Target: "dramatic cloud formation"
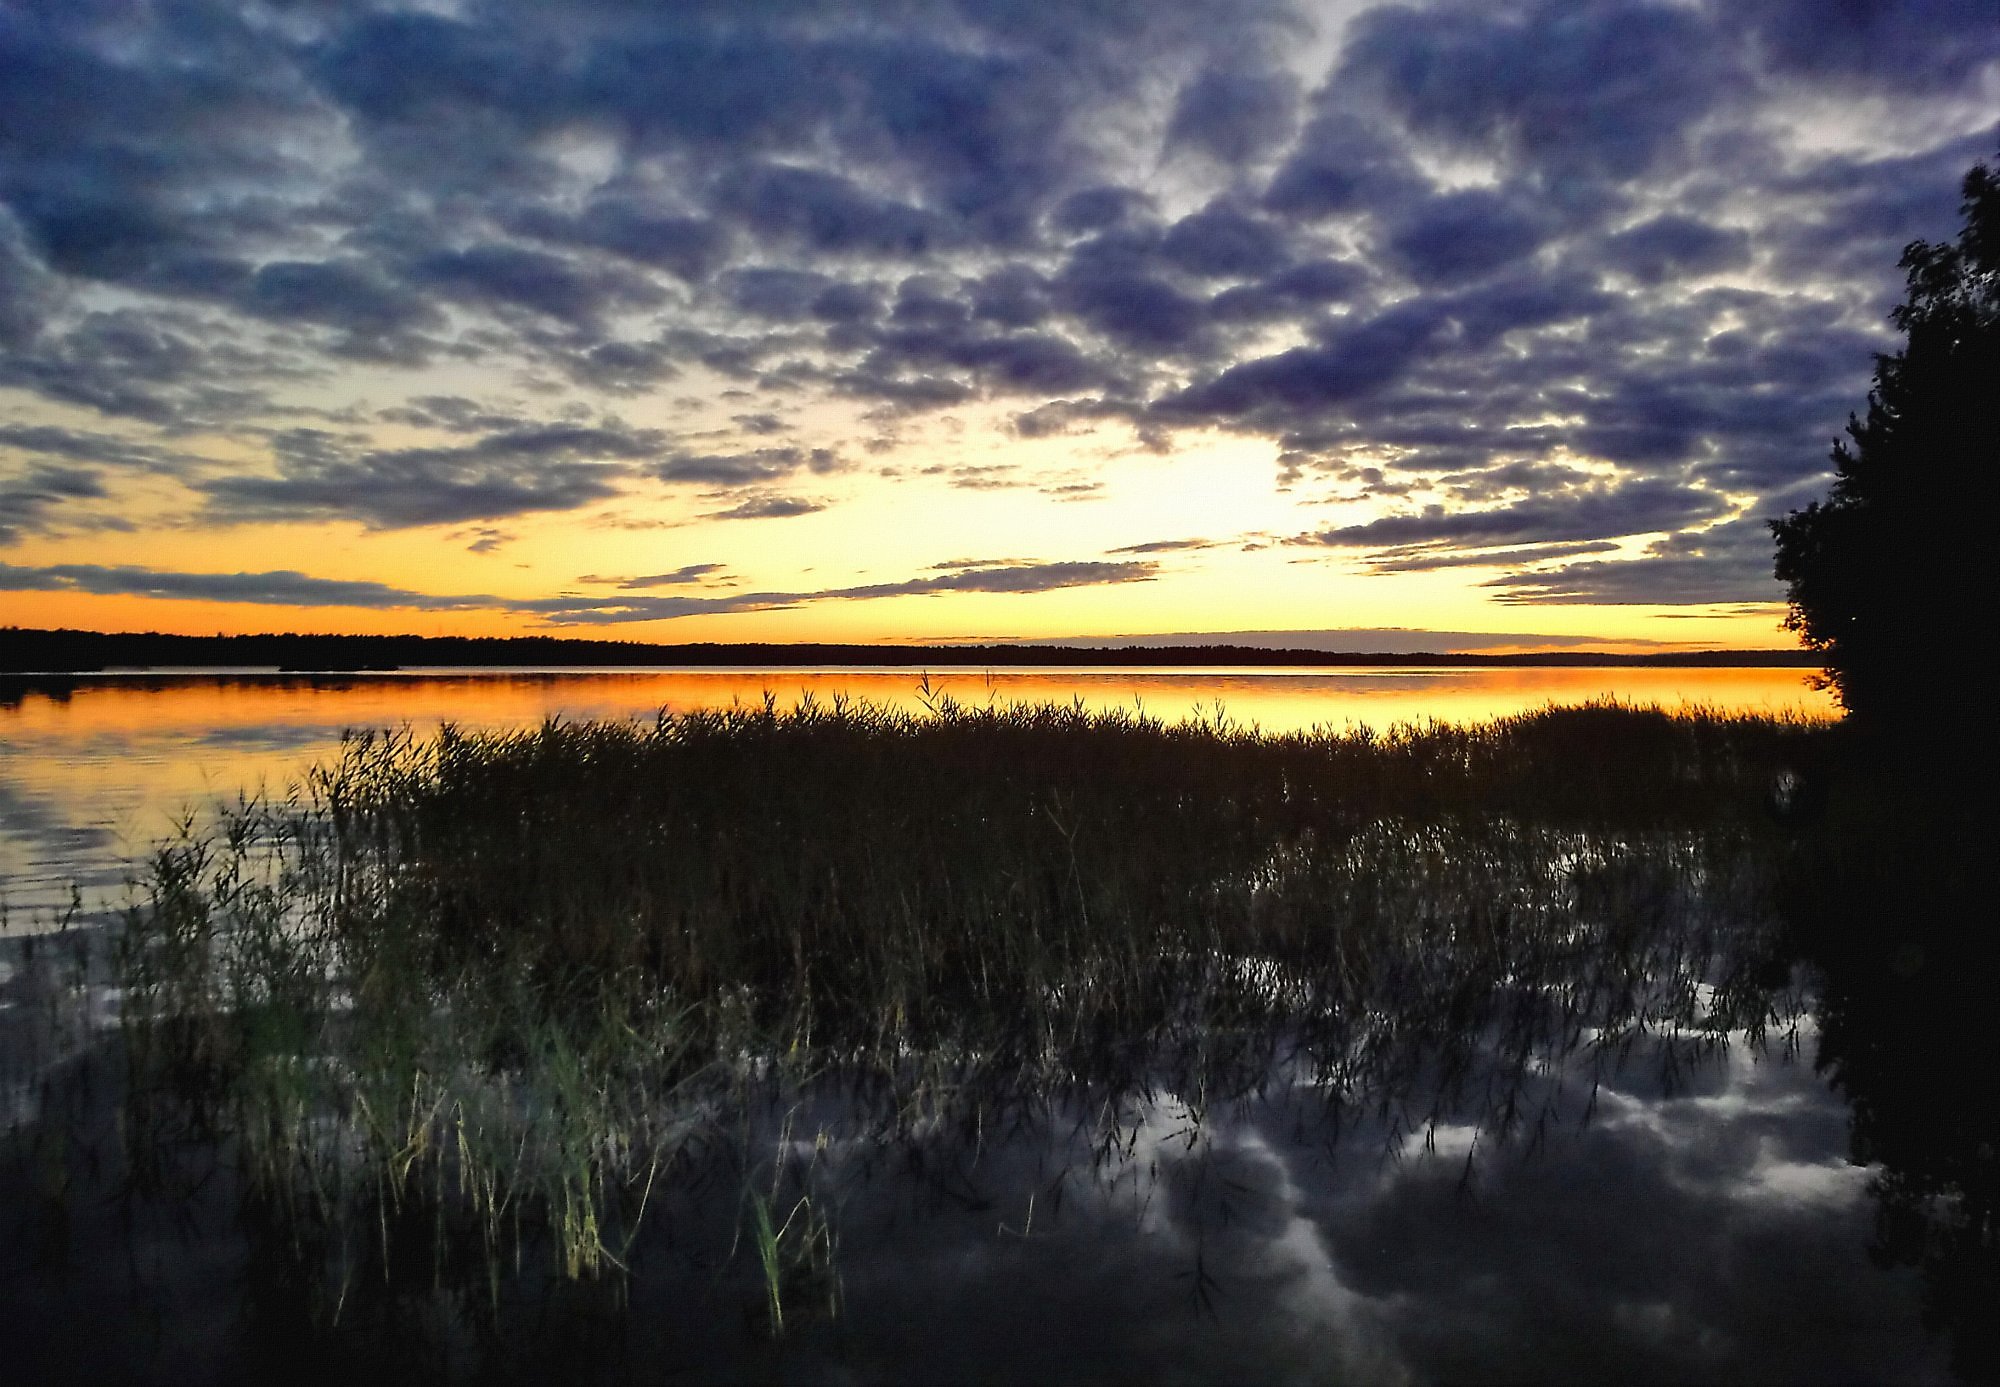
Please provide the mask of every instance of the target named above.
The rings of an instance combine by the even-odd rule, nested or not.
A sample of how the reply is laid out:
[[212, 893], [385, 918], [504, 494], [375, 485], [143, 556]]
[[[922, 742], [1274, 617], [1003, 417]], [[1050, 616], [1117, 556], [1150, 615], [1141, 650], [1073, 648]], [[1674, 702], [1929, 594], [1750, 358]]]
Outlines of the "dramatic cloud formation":
[[[136, 546], [163, 527], [344, 526], [364, 534], [437, 529], [466, 564], [524, 552], [521, 527], [559, 522], [810, 529], [855, 508], [905, 525], [897, 487], [939, 476], [961, 491], [1103, 499], [1102, 560], [791, 593], [501, 605], [555, 622], [651, 620], [844, 596], [1040, 589], [1154, 576], [1110, 556], [1173, 553], [1186, 582], [1239, 548], [1118, 530], [1119, 491], [1086, 470], [1122, 449], [1163, 456], [1221, 438], [1262, 447], [1240, 484], [1296, 497], [1291, 546], [1347, 555], [1367, 583], [1464, 572], [1468, 602], [1673, 606], [1774, 600], [1760, 522], [1812, 494], [1832, 435], [1864, 396], [1905, 242], [1953, 234], [1959, 176], [1999, 146], [2000, 14], [1988, 0], [1826, 6], [1799, 0], [1452, 0], [1421, 4], [1208, 0], [1129, 7], [920, 0], [887, 12], [814, 3], [625, 5], [593, 0], [103, 5], [21, 0], [0, 18], [0, 544], [57, 543], [74, 562], [5, 567], [7, 584], [119, 593]], [[215, 600], [307, 605], [331, 600], [314, 579], [273, 571], [268, 589], [207, 585]], [[355, 601], [420, 596], [407, 568]], [[1100, 435], [1070, 457], [1004, 451]]]

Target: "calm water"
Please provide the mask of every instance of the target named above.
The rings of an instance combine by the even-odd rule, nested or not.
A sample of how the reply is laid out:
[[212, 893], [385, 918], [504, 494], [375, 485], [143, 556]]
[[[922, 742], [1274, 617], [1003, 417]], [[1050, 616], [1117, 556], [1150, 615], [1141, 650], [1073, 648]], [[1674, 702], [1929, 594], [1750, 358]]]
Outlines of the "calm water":
[[[1952, 1381], [1948, 1339], [1923, 1327], [1939, 1288], [1909, 1266], [1879, 1266], [1885, 1167], [1854, 1161], [1858, 1117], [1823, 1068], [1850, 1045], [1807, 1006], [1786, 1032], [1690, 1047], [1680, 1035], [1644, 1035], [1614, 1055], [1583, 1033], [1511, 1073], [1524, 1119], [1496, 1126], [1489, 1095], [1444, 1102], [1418, 1084], [1329, 1127], [1309, 1086], [1280, 1081], [1244, 1103], [1211, 1103], [1198, 1124], [1171, 1091], [1112, 1115], [1059, 1101], [1011, 1129], [884, 1149], [860, 1137], [800, 1144], [818, 1118], [795, 1111], [756, 1118], [745, 1152], [804, 1151], [819, 1200], [838, 1213], [841, 1310], [776, 1345], [760, 1332], [756, 1280], [739, 1248], [743, 1198], [729, 1183], [667, 1191], [627, 1282], [576, 1291], [510, 1282], [498, 1321], [481, 1321], [479, 1290], [421, 1285], [376, 1304], [362, 1283], [328, 1359], [394, 1380], [512, 1373], [526, 1380], [1048, 1381]], [[529, 726], [547, 717], [618, 717], [809, 694], [916, 706], [916, 674], [901, 671], [431, 673], [324, 679], [265, 675], [109, 676], [14, 691], [0, 707], [0, 850], [13, 935], [0, 945], [0, 1212], [0, 1341], [30, 1376], [159, 1381], [256, 1380], [298, 1367], [286, 1237], [242, 1218], [228, 1161], [218, 1159], [183, 1201], [120, 1198], [114, 1047], [88, 1039], [116, 997], [86, 987], [79, 1023], [60, 1000], [66, 943], [41, 936], [77, 881], [89, 934], [142, 851], [185, 807], [261, 786], [280, 791], [352, 727]], [[1272, 730], [1486, 716], [1595, 697], [1825, 715], [1799, 670], [1401, 670], [956, 673], [932, 684], [964, 702], [1052, 699], [1226, 717]], [[1852, 1026], [1859, 1003], [1845, 996], [1836, 1023]], [[82, 1046], [50, 1043], [70, 1023]]]
[[[901, 668], [870, 670], [415, 671], [390, 675], [290, 676], [263, 673], [106, 675], [0, 687], [0, 889], [10, 932], [43, 928], [80, 883], [93, 904], [118, 890], [132, 860], [169, 833], [183, 811], [260, 789], [282, 794], [307, 766], [334, 753], [346, 729], [532, 726], [547, 718], [651, 718], [659, 711], [760, 703], [768, 691], [786, 708], [808, 693], [826, 703], [839, 696], [913, 709], [920, 706], [919, 672]], [[1830, 696], [1808, 688], [1802, 669], [1400, 669], [951, 671], [931, 677], [931, 688], [969, 704], [1082, 700], [1094, 707], [1136, 707], [1170, 722], [1196, 714], [1277, 731], [1365, 724], [1378, 728], [1423, 719], [1466, 721], [1609, 696], [1630, 702], [1830, 716]]]

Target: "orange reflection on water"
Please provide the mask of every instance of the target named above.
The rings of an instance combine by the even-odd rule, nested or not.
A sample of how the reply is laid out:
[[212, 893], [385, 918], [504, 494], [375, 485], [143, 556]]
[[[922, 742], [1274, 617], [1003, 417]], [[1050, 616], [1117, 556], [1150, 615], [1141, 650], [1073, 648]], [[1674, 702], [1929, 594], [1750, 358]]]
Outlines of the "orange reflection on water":
[[[767, 692], [788, 708], [805, 692], [828, 704], [837, 696], [915, 711], [923, 707], [918, 670], [896, 668], [823, 670], [741, 669], [494, 672], [424, 671], [348, 676], [211, 675], [94, 677], [75, 681], [63, 694], [33, 688], [13, 707], [0, 706], [0, 737], [186, 737], [210, 746], [244, 729], [411, 726], [423, 730], [448, 721], [466, 727], [527, 726], [549, 717], [652, 717], [657, 711], [761, 704]], [[1260, 669], [957, 669], [929, 674], [930, 687], [967, 704], [1069, 701], [1080, 696], [1090, 708], [1139, 707], [1169, 722], [1222, 705], [1232, 720], [1273, 732], [1419, 721], [1477, 721], [1545, 706], [1612, 697], [1630, 703], [1830, 716], [1837, 710], [1829, 694], [1809, 688], [1805, 671], [1794, 668], [1408, 668]]]
[[[264, 787], [280, 794], [312, 764], [336, 753], [343, 730], [403, 726], [428, 734], [446, 721], [467, 728], [526, 727], [550, 717], [651, 719], [657, 712], [762, 704], [767, 691], [785, 709], [808, 693], [824, 705], [845, 698], [915, 711], [923, 707], [919, 670], [898, 668], [822, 670], [411, 671], [392, 674], [308, 677], [265, 674], [107, 675], [30, 686], [0, 704], [0, 878], [13, 906], [38, 908], [67, 897], [67, 881], [104, 868], [80, 855], [133, 856], [167, 833], [179, 812]], [[968, 705], [1082, 701], [1091, 709], [1138, 708], [1169, 723], [1196, 714], [1275, 732], [1436, 720], [1471, 721], [1607, 696], [1633, 703], [1831, 716], [1831, 696], [1811, 689], [1801, 669], [1542, 668], [1388, 669], [954, 669], [930, 675], [930, 689]]]

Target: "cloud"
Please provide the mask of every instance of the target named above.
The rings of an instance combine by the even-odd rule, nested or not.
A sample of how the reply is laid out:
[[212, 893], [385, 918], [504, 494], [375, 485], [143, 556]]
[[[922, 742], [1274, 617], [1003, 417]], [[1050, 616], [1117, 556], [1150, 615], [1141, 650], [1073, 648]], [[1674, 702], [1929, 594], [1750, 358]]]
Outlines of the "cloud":
[[1146, 554], [1193, 551], [1217, 547], [1219, 542], [1198, 538], [1151, 541], [1115, 548], [1108, 552], [1119, 554]]
[[[1422, 572], [1464, 567], [1510, 567], [1615, 550], [1619, 546], [1607, 541], [1578, 541], [1510, 549], [1483, 549], [1461, 552], [1420, 547], [1380, 552], [1369, 559], [1370, 572], [1381, 573]], [[1541, 575], [1529, 574], [1509, 578], [1507, 584], [1532, 582]]]
[[509, 228], [521, 234], [555, 244], [606, 251], [639, 264], [657, 267], [690, 284], [706, 280], [726, 260], [732, 239], [727, 229], [711, 218], [675, 213], [634, 194], [611, 194], [593, 198], [583, 210], [573, 214], [530, 203], [508, 217]]
[[949, 378], [964, 397], [980, 389], [1005, 394], [1064, 395], [1107, 382], [1109, 371], [1066, 337], [1029, 331], [993, 332], [971, 324], [969, 312], [963, 318], [937, 313], [927, 323], [908, 313], [902, 320], [916, 326], [887, 326], [872, 335], [873, 348], [848, 382], [855, 393], [873, 393], [872, 384], [880, 381], [882, 393], [889, 396], [915, 374], [942, 370], [964, 372], [968, 379]]
[[41, 330], [54, 306], [56, 292], [52, 277], [22, 242], [20, 234], [12, 219], [0, 214], [0, 350], [16, 351], [31, 343]]
[[[545, 598], [428, 594], [369, 581], [322, 579], [291, 570], [227, 573], [166, 571], [127, 565], [61, 564], [27, 567], [0, 562], [0, 591], [62, 591], [281, 606], [345, 606], [436, 611], [501, 610], [541, 617], [555, 624], [612, 625], [717, 613], [767, 611], [831, 601], [857, 601], [956, 592], [1031, 594], [1070, 588], [1150, 581], [1156, 566], [1144, 561], [972, 561], [968, 559], [910, 579], [816, 590], [681, 596], [609, 595], [596, 597], [572, 594]], [[641, 582], [620, 583], [621, 594]]]
[[1101, 399], [1057, 399], [1015, 415], [1010, 423], [1014, 432], [1024, 438], [1040, 438], [1087, 430], [1098, 420], [1121, 419], [1143, 428], [1140, 411], [1129, 402]]
[[[109, 26], [92, 14], [63, 15], [47, 6], [40, 13], [11, 15], [0, 31], [0, 68], [9, 75], [0, 99], [0, 127], [8, 130], [8, 153], [0, 163], [0, 193], [41, 259], [59, 273], [142, 286], [199, 282], [202, 262], [226, 259], [232, 243], [257, 235], [293, 197], [309, 193], [314, 173], [289, 152], [319, 119], [316, 103], [293, 62], [269, 54], [240, 26], [179, 17], [193, 33], [177, 33], [173, 20]], [[262, 186], [262, 197], [247, 197], [242, 190]]]
[[1082, 188], [1065, 198], [1050, 211], [1049, 222], [1056, 231], [1073, 236], [1109, 230], [1138, 220], [1154, 210], [1154, 199], [1142, 190], [1109, 184]]
[[1769, 207], [1756, 238], [1769, 249], [1771, 271], [1790, 282], [1847, 284], [1862, 289], [1871, 319], [1885, 315], [1902, 286], [1902, 275], [1889, 271], [1910, 239], [1949, 239], [1957, 231], [1960, 182], [1966, 169], [1975, 161], [1991, 159], [2000, 140], [2000, 122], [1980, 131], [1950, 139], [1915, 153], [1839, 153], [1792, 168], [1772, 169], [1762, 180]]
[[1349, 300], [1370, 280], [1367, 271], [1350, 261], [1318, 259], [1289, 266], [1259, 283], [1233, 285], [1219, 293], [1208, 304], [1210, 316], [1218, 320], [1279, 321], [1319, 307]]
[[208, 425], [224, 430], [239, 429], [247, 406], [252, 413], [263, 404], [250, 383], [296, 373], [296, 363], [239, 341], [242, 334], [219, 332], [209, 319], [180, 310], [119, 308], [66, 316], [46, 326], [30, 341], [0, 354], [0, 385], [11, 386], [60, 405], [79, 407], [106, 416], [186, 429]]
[[262, 318], [288, 322], [313, 322], [360, 335], [391, 335], [415, 329], [442, 327], [445, 320], [437, 308], [412, 289], [397, 284], [364, 262], [270, 261], [243, 276], [231, 298], [246, 312]]
[[1081, 322], [1125, 349], [1171, 354], [1194, 347], [1207, 322], [1202, 302], [1157, 274], [1086, 259], [1076, 259], [1059, 276], [1055, 285], [1063, 306]]
[[949, 241], [952, 230], [944, 220], [919, 208], [870, 194], [848, 179], [822, 170], [792, 166], [765, 166], [743, 171], [725, 183], [717, 205], [768, 244], [792, 244], [809, 253], [919, 259]]
[[959, 591], [998, 593], [1030, 593], [1084, 586], [1110, 585], [1149, 581], [1155, 576], [1156, 566], [1149, 562], [1117, 561], [1077, 561], [1043, 562], [1013, 561], [955, 565], [943, 573], [897, 583], [849, 588], [831, 594], [845, 597], [878, 596]]
[[1338, 329], [1326, 345], [1296, 348], [1229, 367], [1214, 378], [1161, 401], [1159, 409], [1164, 415], [1236, 418], [1255, 413], [1312, 414], [1389, 385], [1405, 372], [1445, 325], [1447, 317], [1437, 306], [1420, 301], [1397, 305], [1360, 327]]
[[829, 285], [811, 300], [806, 309], [811, 316], [829, 324], [851, 324], [869, 321], [879, 316], [882, 310], [880, 293], [870, 284], [837, 282]]
[[1722, 23], [1747, 40], [1759, 59], [1777, 72], [1824, 81], [1852, 82], [1871, 89], [1944, 90], [1965, 82], [1981, 68], [2000, 60], [2000, 24], [1982, 0], [1878, 0], [1830, 7], [1803, 0], [1746, 0], [1718, 8]]
[[1282, 145], [1295, 128], [1301, 86], [1295, 74], [1282, 70], [1211, 67], [1201, 72], [1178, 93], [1165, 136], [1168, 147], [1193, 148], [1224, 164], [1244, 164]]
[[819, 512], [827, 508], [825, 503], [801, 497], [785, 496], [753, 496], [729, 508], [707, 513], [705, 518], [727, 520], [788, 518]]
[[1483, 277], [1534, 252], [1550, 234], [1541, 220], [1506, 196], [1490, 190], [1478, 189], [1440, 195], [1417, 205], [1392, 228], [1387, 241], [1392, 254], [1418, 281], [1429, 284], [1448, 283]]
[[1649, 172], [1683, 148], [1693, 124], [1721, 101], [1739, 78], [1731, 49], [1717, 42], [1705, 15], [1689, 7], [1647, 3], [1571, 3], [1567, 0], [1543, 0], [1525, 7], [1443, 6], [1423, 10], [1388, 4], [1362, 14], [1351, 28], [1337, 81], [1370, 89], [1415, 134], [1443, 145], [1491, 153], [1548, 178], [1633, 178]]
[[812, 308], [837, 286], [829, 277], [819, 272], [760, 266], [732, 270], [724, 277], [722, 287], [732, 307], [747, 315], [782, 322], [797, 322], [807, 317]]
[[542, 511], [571, 510], [618, 495], [621, 481], [632, 475], [632, 462], [658, 453], [664, 438], [654, 432], [577, 426], [544, 426], [497, 432], [461, 446], [376, 450], [356, 448], [350, 439], [316, 430], [291, 430], [274, 438], [278, 476], [222, 476], [196, 482], [214, 518], [231, 522], [315, 519], [351, 519], [381, 530], [504, 518]]
[[1288, 260], [1285, 236], [1277, 226], [1254, 217], [1226, 203], [1215, 203], [1176, 222], [1163, 237], [1160, 247], [1162, 257], [1185, 272], [1205, 278], [1261, 278], [1277, 272]]
[[1154, 563], [1142, 561], [1007, 561], [982, 563], [965, 562], [916, 578], [811, 591], [757, 592], [713, 596], [612, 599], [552, 598], [520, 605], [560, 624], [607, 625], [730, 612], [777, 610], [828, 601], [856, 601], [957, 592], [1028, 594], [1078, 587], [1149, 581], [1157, 574]]
[[1587, 541], [1679, 528], [1729, 512], [1729, 501], [1710, 491], [1673, 482], [1647, 480], [1615, 485], [1587, 487], [1550, 497], [1533, 497], [1513, 504], [1477, 510], [1452, 510], [1438, 504], [1413, 514], [1393, 515], [1353, 525], [1335, 527], [1299, 536], [1292, 543], [1338, 547], [1379, 548], [1439, 544], [1479, 547], [1568, 540]]
[[649, 280], [610, 264], [588, 265], [545, 252], [501, 244], [487, 244], [458, 249], [433, 251], [405, 269], [407, 280], [463, 305], [492, 309], [520, 309], [584, 329], [596, 327], [606, 310], [651, 308], [665, 300], [662, 291]]
[[658, 341], [609, 340], [560, 355], [562, 369], [578, 383], [612, 395], [638, 395], [680, 375], [682, 370], [669, 347]]
[[1692, 217], [1667, 213], [1611, 236], [1605, 243], [1605, 261], [1649, 284], [1661, 283], [1671, 276], [1692, 276], [1742, 268], [1751, 261], [1751, 238], [1739, 229], [1722, 229]]
[[645, 576], [616, 579], [585, 575], [577, 580], [581, 583], [610, 583], [621, 590], [632, 591], [665, 586], [676, 586], [701, 582], [723, 572], [725, 566], [719, 563], [694, 563], [665, 573]]
[[102, 499], [106, 494], [96, 471], [86, 469], [41, 465], [18, 477], [0, 481], [0, 545], [11, 545], [29, 534], [45, 532], [50, 527], [56, 513], [69, 502], [81, 499]]
[[1783, 588], [1770, 576], [1768, 560], [1759, 574], [1717, 564], [1700, 555], [1577, 563], [1547, 572], [1517, 574], [1487, 581], [1501, 601], [1514, 604], [1673, 605], [1724, 603], [1767, 603], [1783, 600]]
[[425, 594], [370, 581], [321, 579], [291, 570], [228, 573], [163, 571], [128, 565], [60, 564], [32, 567], [0, 563], [0, 590], [72, 592], [279, 606], [386, 608], [447, 611], [503, 607], [511, 604], [493, 596], [444, 596]]
[[832, 449], [810, 449], [787, 446], [730, 454], [701, 454], [671, 453], [651, 464], [646, 470], [657, 479], [670, 483], [696, 483], [713, 486], [757, 485], [789, 477], [803, 471], [824, 475], [842, 466], [839, 456]]
[[114, 434], [49, 425], [0, 424], [0, 545], [13, 544], [28, 536], [79, 530], [130, 530], [133, 525], [102, 504], [79, 508], [77, 502], [105, 502], [115, 498], [105, 478], [122, 472], [188, 478], [203, 470], [205, 463], [175, 449]]
[[1744, 517], [1701, 529], [1678, 532], [1656, 541], [1641, 558], [1571, 563], [1555, 569], [1518, 572], [1486, 580], [1501, 601], [1514, 604], [1690, 605], [1732, 603], [1772, 603], [1783, 599], [1783, 589], [1774, 576], [1771, 539], [1763, 519]]
[[126, 437], [53, 425], [0, 424], [0, 449], [62, 459], [68, 462], [143, 471], [178, 473], [194, 463], [186, 454]]
[[1813, 298], [1730, 288], [1699, 289], [1668, 312], [1615, 293], [1572, 265], [1507, 276], [1474, 287], [1411, 295], [1370, 319], [1328, 326], [1319, 343], [1236, 366], [1154, 407], [1164, 417], [1205, 418], [1279, 436], [1288, 471], [1344, 473], [1363, 457], [1385, 496], [1397, 474], [1454, 473], [1463, 489], [1472, 471], [1488, 471], [1495, 485], [1523, 458], [1548, 458], [1559, 452], [1613, 464], [1628, 478], [1679, 477], [1686, 468], [1719, 490], [1777, 492], [1823, 473], [1826, 446], [1848, 409], [1865, 393], [1869, 363], [1884, 341], [1847, 323], [1839, 306]]
[[530, 421], [514, 413], [494, 409], [471, 398], [453, 395], [427, 395], [410, 398], [405, 404], [380, 410], [377, 416], [382, 421], [457, 433], [498, 433], [531, 427]]
[[1430, 191], [1430, 182], [1420, 171], [1408, 148], [1396, 141], [1383, 124], [1354, 111], [1334, 109], [1322, 113], [1312, 121], [1266, 189], [1263, 201], [1274, 211], [1304, 220], [1364, 211], [1390, 213]]

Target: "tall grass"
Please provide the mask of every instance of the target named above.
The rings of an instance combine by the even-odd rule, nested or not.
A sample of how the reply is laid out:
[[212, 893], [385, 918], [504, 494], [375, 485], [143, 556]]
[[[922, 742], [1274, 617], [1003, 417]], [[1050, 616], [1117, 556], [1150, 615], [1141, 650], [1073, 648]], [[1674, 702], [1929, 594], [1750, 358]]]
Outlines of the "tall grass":
[[693, 712], [641, 723], [551, 723], [521, 732], [357, 735], [286, 804], [243, 806], [219, 834], [161, 848], [122, 937], [134, 1133], [200, 1132], [232, 1142], [253, 1189], [325, 1266], [326, 1316], [337, 1317], [358, 1276], [396, 1277], [402, 1226], [427, 1222], [432, 1276], [497, 1282], [532, 1256], [568, 1279], [617, 1270], [660, 1192], [721, 1161], [737, 1174], [746, 1240], [759, 1254], [773, 1333], [796, 1304], [838, 1305], [835, 1230], [807, 1163], [745, 1146], [743, 1113], [829, 1101], [848, 1130], [906, 1142], [1047, 1111], [1051, 1103], [1105, 1112], [1108, 1151], [1130, 1099], [1171, 1089], [1199, 1123], [1210, 1106], [1277, 1089], [1312, 1093], [1328, 1113], [1365, 1103], [1410, 1130], [1465, 1102], [1503, 1128], [1537, 1119], [1520, 1108], [1524, 1067], [1583, 1048], [1604, 1064], [1640, 1035], [1679, 1035], [1694, 1050], [1784, 1015], [1755, 974], [1765, 907], [1764, 851], [1782, 834], [1762, 805], [1776, 775], [1819, 754], [1813, 724], [1597, 705], [1461, 726], [1264, 736], [1215, 718], [1178, 724], [1075, 706], [968, 707], [941, 698], [917, 715], [845, 702]]

